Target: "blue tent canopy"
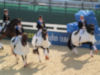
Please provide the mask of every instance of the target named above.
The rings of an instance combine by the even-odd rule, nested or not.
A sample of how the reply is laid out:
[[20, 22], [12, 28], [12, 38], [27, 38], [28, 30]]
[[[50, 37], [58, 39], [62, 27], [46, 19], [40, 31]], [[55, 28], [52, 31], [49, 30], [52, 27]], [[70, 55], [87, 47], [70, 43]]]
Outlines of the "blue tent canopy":
[[80, 21], [80, 17], [81, 15], [84, 16], [84, 17], [87, 22], [87, 24], [94, 24], [95, 26], [95, 33], [98, 33], [98, 24], [97, 20], [95, 16], [95, 13], [93, 11], [89, 10], [81, 10], [79, 11], [75, 14], [75, 16], [76, 22], [72, 22], [72, 23], [67, 24], [67, 32], [72, 32], [76, 30], [77, 28], [78, 30], [78, 23], [77, 22]]

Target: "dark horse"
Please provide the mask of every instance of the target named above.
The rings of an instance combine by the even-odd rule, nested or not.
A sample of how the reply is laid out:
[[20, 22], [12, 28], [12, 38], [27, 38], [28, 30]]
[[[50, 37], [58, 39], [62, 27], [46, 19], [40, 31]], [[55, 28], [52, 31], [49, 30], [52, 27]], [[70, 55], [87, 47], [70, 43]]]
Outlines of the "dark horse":
[[5, 32], [1, 32], [0, 36], [0, 40], [6, 37], [12, 38], [12, 37], [16, 35], [15, 26], [16, 26], [19, 21], [20, 23], [20, 20], [18, 19], [13, 19], [7, 26]]
[[[95, 44], [96, 40], [95, 41], [94, 30], [95, 29], [93, 24], [90, 24], [86, 27], [85, 33], [82, 36], [79, 35], [79, 33], [80, 31], [78, 32], [78, 31], [75, 31], [71, 33], [71, 35], [69, 36], [68, 42], [67, 44], [69, 49], [72, 50], [75, 54], [78, 54], [77, 49], [76, 48], [84, 44], [88, 44], [90, 48], [91, 51], [90, 51], [90, 55], [93, 56], [93, 50], [96, 52], [97, 52], [97, 49], [96, 46], [94, 45]], [[80, 39], [81, 41], [79, 41]], [[81, 37], [81, 39], [80, 38]], [[86, 39], [85, 39], [86, 38]], [[93, 49], [93, 50], [92, 49]]]
[[[0, 34], [0, 40], [4, 39], [6, 37], [11, 38], [16, 35], [16, 33], [15, 26], [21, 21], [18, 19], [15, 19], [11, 20], [11, 21], [7, 26], [5, 30], [5, 31], [2, 32], [1, 30]], [[2, 48], [3, 50], [3, 47]]]

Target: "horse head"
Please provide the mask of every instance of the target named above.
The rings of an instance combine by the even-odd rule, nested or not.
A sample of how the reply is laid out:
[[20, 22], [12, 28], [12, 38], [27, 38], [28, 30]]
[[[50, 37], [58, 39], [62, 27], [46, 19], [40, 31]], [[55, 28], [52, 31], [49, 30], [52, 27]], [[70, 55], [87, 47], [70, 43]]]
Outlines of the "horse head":
[[47, 30], [48, 29], [44, 28], [42, 30], [42, 37], [45, 41], [46, 40]]
[[88, 24], [87, 28], [87, 32], [93, 35], [94, 35], [94, 32], [95, 28], [94, 24]]
[[18, 18], [11, 20], [10, 24], [9, 22], [9, 27], [12, 28], [14, 28], [17, 24], [21, 22]]
[[16, 35], [15, 27], [18, 23], [22, 22], [20, 20], [16, 18], [16, 19], [11, 20], [11, 22], [9, 24], [5, 33], [9, 36], [12, 37]]

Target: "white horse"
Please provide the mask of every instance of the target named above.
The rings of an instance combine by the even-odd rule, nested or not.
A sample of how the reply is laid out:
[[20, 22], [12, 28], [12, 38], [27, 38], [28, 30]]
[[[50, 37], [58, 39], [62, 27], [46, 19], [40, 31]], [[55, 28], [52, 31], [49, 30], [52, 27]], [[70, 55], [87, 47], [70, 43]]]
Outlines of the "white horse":
[[33, 53], [38, 54], [39, 60], [41, 62], [39, 51], [39, 48], [42, 48], [44, 50], [45, 58], [47, 61], [49, 58], [49, 54], [48, 56], [49, 50], [49, 48], [51, 44], [48, 39], [48, 37], [47, 30], [45, 29], [41, 29], [33, 36], [32, 40], [32, 44], [34, 48], [33, 51]]
[[16, 58], [17, 62], [18, 65], [18, 62], [19, 58], [17, 57], [18, 55], [22, 56], [22, 57], [24, 64], [24, 68], [27, 64], [27, 60], [25, 59], [27, 59], [27, 55], [29, 52], [29, 45], [27, 41], [27, 39], [28, 39], [26, 34], [25, 33], [21, 35], [23, 36], [20, 35], [12, 38], [11, 43], [12, 51]]
[[[94, 25], [91, 24], [87, 26], [87, 28], [86, 29], [84, 29], [83, 35], [80, 36], [80, 34], [79, 33], [80, 31], [78, 32], [78, 31], [75, 31], [70, 36], [68, 41], [68, 48], [73, 51], [75, 54], [78, 54], [78, 52], [77, 50], [76, 47], [78, 47], [81, 46], [82, 44], [87, 44], [90, 45], [90, 49], [91, 51], [90, 51], [90, 55], [93, 56], [93, 50], [97, 53], [97, 48], [96, 49], [95, 42], [96, 42], [95, 36], [94, 36]], [[92, 49], [94, 49], [92, 50]]]

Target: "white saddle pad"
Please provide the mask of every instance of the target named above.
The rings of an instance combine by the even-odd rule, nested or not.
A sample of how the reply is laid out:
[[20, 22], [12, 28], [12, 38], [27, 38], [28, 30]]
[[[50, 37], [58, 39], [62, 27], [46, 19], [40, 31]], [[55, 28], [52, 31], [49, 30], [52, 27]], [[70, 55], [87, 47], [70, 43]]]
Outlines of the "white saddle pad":
[[86, 31], [80, 36], [79, 32], [78, 34], [74, 34], [78, 31], [74, 31], [72, 34], [71, 40], [72, 38], [72, 43], [77, 46], [78, 46], [83, 43], [88, 42], [92, 42], [94, 44], [96, 41], [95, 36], [91, 34], [90, 34]]

